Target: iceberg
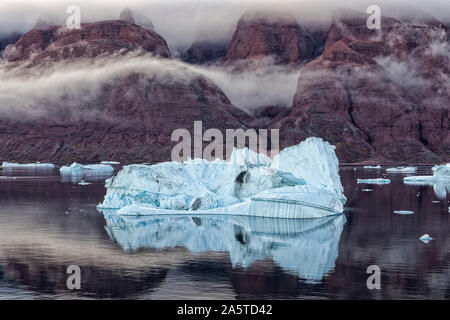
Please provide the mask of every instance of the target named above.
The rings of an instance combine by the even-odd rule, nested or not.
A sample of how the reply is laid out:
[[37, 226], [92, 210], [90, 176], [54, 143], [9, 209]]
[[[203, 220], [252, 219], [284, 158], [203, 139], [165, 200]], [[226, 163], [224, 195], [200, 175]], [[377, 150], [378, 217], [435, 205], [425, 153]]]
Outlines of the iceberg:
[[427, 243], [432, 240], [434, 239], [428, 235], [430, 234], [425, 234], [418, 239], [425, 243]]
[[264, 155], [259, 155], [248, 149], [234, 149], [229, 162], [217, 159], [212, 162], [201, 159], [188, 160], [184, 162], [169, 162], [152, 165], [127, 165], [113, 177], [106, 181], [107, 192], [103, 202], [98, 205], [99, 209], [112, 209], [123, 215], [184, 214], [188, 212], [199, 214], [223, 214], [289, 218], [314, 218], [341, 213], [346, 200], [339, 175], [338, 161], [333, 146], [319, 138], [309, 138], [299, 145], [284, 149], [272, 159]]
[[6, 168], [21, 168], [40, 169], [51, 169], [55, 168], [55, 165], [54, 164], [46, 163], [39, 163], [41, 162], [31, 163], [21, 164], [17, 163], [3, 162], [1, 166], [1, 167]]
[[357, 183], [360, 184], [377, 184], [381, 185], [386, 184], [390, 184], [391, 182], [391, 180], [389, 179], [379, 178], [377, 179], [357, 179]]
[[419, 186], [432, 186], [437, 197], [441, 199], [446, 199], [447, 193], [450, 193], [450, 163], [444, 165], [436, 166], [432, 167], [433, 175], [431, 176], [410, 176], [403, 179], [404, 183], [408, 185]]
[[364, 169], [381, 169], [381, 166], [380, 165], [374, 166], [373, 166], [367, 165], [369, 166], [364, 166]]
[[390, 168], [386, 169], [386, 172], [393, 173], [415, 173], [417, 171], [417, 167], [398, 167], [394, 168]]
[[403, 210], [398, 210], [393, 212], [396, 214], [403, 215], [411, 215], [415, 213], [413, 211]]
[[120, 165], [120, 162], [114, 161], [102, 161], [101, 164], [108, 165]]
[[69, 166], [64, 166], [60, 168], [60, 173], [62, 182], [71, 182], [77, 184], [83, 180], [90, 181], [105, 180], [111, 177], [114, 171], [113, 167], [109, 165], [102, 164], [82, 165], [75, 162]]
[[82, 165], [75, 162], [72, 165], [68, 166], [64, 166], [60, 168], [60, 173], [67, 174], [77, 174], [87, 172], [87, 173], [92, 172], [90, 173], [97, 172], [113, 172], [114, 168], [110, 165], [101, 164], [83, 165]]
[[412, 176], [406, 177], [404, 178], [404, 182], [435, 182], [439, 181], [446, 182], [450, 182], [450, 163], [446, 163], [448, 164], [437, 166], [432, 167], [433, 175], [431, 176]]
[[338, 256], [339, 242], [346, 219], [343, 214], [317, 219], [284, 219], [243, 216], [225, 216], [197, 215], [132, 217], [124, 216], [113, 213], [105, 213], [106, 230], [110, 238], [121, 246], [127, 253], [147, 248], [160, 250], [170, 248], [183, 247], [193, 253], [214, 252], [222, 252], [229, 253], [231, 263], [233, 267], [239, 267], [248, 268], [257, 261], [271, 259], [287, 272], [312, 282], [320, 281], [325, 276], [335, 267], [335, 262]]

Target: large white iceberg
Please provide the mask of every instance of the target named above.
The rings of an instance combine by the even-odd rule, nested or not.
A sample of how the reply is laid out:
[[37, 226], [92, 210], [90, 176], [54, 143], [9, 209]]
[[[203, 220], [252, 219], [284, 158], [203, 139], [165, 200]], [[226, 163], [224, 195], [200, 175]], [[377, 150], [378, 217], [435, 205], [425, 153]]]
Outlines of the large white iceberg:
[[334, 268], [336, 259], [338, 255], [339, 242], [346, 220], [344, 214], [318, 219], [282, 219], [236, 216], [177, 216], [125, 217], [120, 215], [105, 213], [106, 224], [105, 228], [112, 240], [116, 241], [125, 251], [134, 251], [145, 248], [160, 249], [183, 247], [194, 253], [210, 252], [229, 252], [231, 264], [235, 267], [249, 267], [256, 261], [260, 260], [271, 259], [286, 271], [312, 282], [319, 281]]
[[450, 193], [450, 163], [444, 165], [436, 166], [432, 167], [433, 175], [431, 176], [410, 176], [403, 179], [404, 183], [408, 185], [419, 186], [424, 185], [433, 187], [435, 194], [440, 198], [445, 200], [447, 193]]
[[[252, 215], [268, 217], [297, 218], [312, 218], [340, 213], [346, 200], [339, 175], [338, 161], [333, 146], [319, 138], [310, 138], [299, 145], [285, 149], [275, 156], [273, 160], [265, 156], [259, 156], [247, 150], [234, 150], [230, 162], [218, 160], [211, 162], [199, 159], [189, 160], [183, 163], [175, 162], [162, 163], [150, 166], [144, 165], [134, 165], [126, 166], [114, 177], [106, 181], [107, 194], [98, 209], [113, 209], [124, 215], [179, 214], [187, 211], [198, 214], [223, 214]], [[316, 207], [321, 210], [311, 210]]]

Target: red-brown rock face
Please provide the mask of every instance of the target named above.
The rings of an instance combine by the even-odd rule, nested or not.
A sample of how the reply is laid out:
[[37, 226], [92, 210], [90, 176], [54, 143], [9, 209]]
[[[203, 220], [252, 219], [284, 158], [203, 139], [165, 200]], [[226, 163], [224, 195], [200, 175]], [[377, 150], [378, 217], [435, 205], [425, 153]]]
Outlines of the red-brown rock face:
[[[309, 136], [320, 136], [336, 145], [338, 155], [343, 162], [351, 162], [364, 161], [372, 158], [387, 162], [432, 163], [450, 159], [450, 141], [448, 112], [450, 108], [448, 60], [450, 52], [442, 53], [447, 46], [442, 25], [424, 25], [419, 27], [390, 18], [383, 18], [382, 31], [371, 31], [366, 26], [367, 16], [350, 12], [341, 12], [333, 20], [325, 50], [321, 57], [308, 64], [301, 72], [293, 106], [278, 116], [272, 126], [281, 129], [281, 145], [290, 145], [298, 142]], [[406, 77], [402, 72], [411, 72]]]
[[[203, 121], [203, 128], [245, 128], [241, 121], [252, 119], [248, 115], [232, 105], [220, 89], [211, 81], [176, 62], [147, 55], [130, 56], [126, 55], [106, 57], [108, 53], [122, 50], [142, 49], [168, 57], [169, 52], [163, 39], [155, 33], [123, 21], [111, 21], [82, 26], [82, 31], [71, 31], [59, 34], [55, 28], [31, 31], [17, 42], [15, 54], [10, 57], [9, 70], [6, 74], [13, 80], [22, 78], [24, 86], [38, 83], [41, 91], [48, 90], [49, 94], [37, 92], [32, 88], [16, 93], [24, 95], [19, 99], [9, 99], [8, 93], [2, 97], [0, 92], [0, 160], [68, 162], [74, 161], [87, 162], [109, 159], [125, 162], [156, 161], [169, 161], [172, 148], [177, 142], [171, 142], [171, 134], [175, 129], [184, 128], [192, 131], [195, 120]], [[21, 62], [40, 61], [45, 57], [52, 57], [51, 62], [60, 61], [53, 64], [34, 64], [23, 72], [23, 68], [14, 69], [14, 65], [21, 66]], [[58, 73], [58, 81], [67, 82], [67, 88], [54, 90], [47, 84], [53, 73]], [[86, 69], [86, 81], [69, 75], [76, 74]], [[101, 63], [95, 63], [95, 57], [102, 53]], [[43, 83], [39, 75], [43, 72], [47, 78]], [[39, 52], [36, 57], [31, 55], [34, 50]], [[90, 57], [88, 61], [81, 58]], [[15, 78], [14, 72], [20, 74]], [[91, 76], [98, 80], [92, 81]]]
[[315, 50], [311, 39], [305, 33], [295, 19], [289, 16], [280, 16], [270, 17], [270, 15], [258, 13], [250, 13], [243, 16], [239, 21], [235, 32], [225, 55], [223, 61], [228, 63], [270, 56], [274, 58], [276, 63], [281, 64], [299, 64], [313, 57]]
[[83, 24], [81, 29], [69, 30], [63, 27], [57, 26], [38, 28], [32, 30], [19, 39], [7, 57], [10, 62], [40, 62], [46, 60], [53, 62], [65, 60], [84, 58], [93, 58], [103, 55], [107, 55], [118, 51], [124, 53], [140, 49], [162, 57], [170, 57], [170, 52], [164, 39], [156, 33], [126, 21], [113, 20], [88, 24]]

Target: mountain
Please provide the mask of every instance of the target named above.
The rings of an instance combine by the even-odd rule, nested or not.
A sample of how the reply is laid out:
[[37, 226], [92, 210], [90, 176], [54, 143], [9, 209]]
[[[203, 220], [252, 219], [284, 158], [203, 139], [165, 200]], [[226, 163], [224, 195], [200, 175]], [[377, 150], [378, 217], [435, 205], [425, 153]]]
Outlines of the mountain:
[[316, 48], [312, 37], [305, 32], [298, 23], [295, 18], [288, 14], [284, 13], [248, 12], [242, 16], [238, 23], [230, 44], [222, 61], [229, 64], [268, 56], [273, 57], [276, 64], [299, 64], [313, 58]]
[[383, 16], [382, 31], [370, 30], [366, 27], [367, 15], [349, 10], [339, 10], [333, 17], [324, 53], [302, 69], [292, 107], [278, 115], [274, 120], [272, 127], [281, 129], [281, 145], [292, 145], [310, 136], [320, 136], [336, 145], [340, 160], [346, 162], [374, 161], [395, 162], [434, 163], [450, 159], [450, 133], [449, 128], [450, 84], [449, 55], [446, 26], [434, 23], [418, 25]]
[[17, 41], [7, 56], [8, 62], [25, 62], [33, 64], [40, 63], [46, 61], [53, 63], [57, 61], [85, 58], [95, 58], [102, 55], [107, 55], [120, 50], [123, 53], [133, 51], [139, 49], [164, 57], [170, 57], [170, 52], [164, 39], [158, 34], [152, 31], [126, 21], [114, 20], [85, 24], [83, 24], [81, 29], [77, 29], [69, 30], [64, 27], [58, 26], [52, 26], [39, 28], [35, 28], [27, 33]]
[[195, 64], [212, 64], [216, 62], [222, 58], [225, 54], [227, 49], [227, 43], [219, 41], [195, 41], [191, 46], [182, 56], [182, 60], [188, 63]]
[[[20, 88], [15, 94], [19, 95], [22, 89], [35, 97], [25, 106], [27, 98], [6, 101], [16, 101], [2, 107], [0, 121], [0, 159], [6, 161], [94, 162], [106, 159], [135, 163], [142, 161], [168, 161], [175, 142], [171, 142], [171, 134], [175, 129], [184, 128], [192, 131], [195, 120], [202, 120], [204, 128], [245, 128], [241, 121], [252, 118], [232, 105], [224, 94], [212, 81], [175, 61], [165, 58], [171, 55], [164, 39], [155, 33], [126, 21], [105, 21], [96, 23], [82, 25], [81, 30], [62, 30], [59, 26], [32, 30], [17, 41], [9, 56], [7, 76], [14, 78], [16, 73], [19, 78], [26, 72], [23, 83], [38, 83], [39, 91], [43, 89], [49, 78], [63, 79], [57, 81], [66, 82], [69, 88], [47, 90], [51, 92], [40, 94], [37, 88]], [[70, 78], [80, 73], [85, 73], [85, 78]]]

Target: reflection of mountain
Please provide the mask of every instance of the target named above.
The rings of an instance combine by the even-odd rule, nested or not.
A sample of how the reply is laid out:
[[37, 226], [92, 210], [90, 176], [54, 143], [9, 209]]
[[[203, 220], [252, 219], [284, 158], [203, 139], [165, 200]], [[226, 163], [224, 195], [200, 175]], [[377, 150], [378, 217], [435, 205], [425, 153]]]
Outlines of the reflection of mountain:
[[107, 224], [106, 229], [111, 238], [118, 242], [127, 252], [143, 248], [151, 248], [162, 249], [178, 247], [184, 247], [195, 253], [211, 251], [222, 252], [229, 252], [232, 265], [236, 266], [248, 267], [257, 261], [270, 258], [285, 270], [308, 280], [319, 281], [333, 268], [338, 254], [339, 241], [345, 221], [345, 216], [340, 215], [317, 219], [281, 219], [233, 216], [225, 217], [212, 216], [142, 217], [124, 217], [113, 214], [105, 214]]

